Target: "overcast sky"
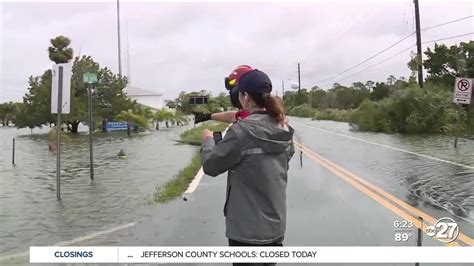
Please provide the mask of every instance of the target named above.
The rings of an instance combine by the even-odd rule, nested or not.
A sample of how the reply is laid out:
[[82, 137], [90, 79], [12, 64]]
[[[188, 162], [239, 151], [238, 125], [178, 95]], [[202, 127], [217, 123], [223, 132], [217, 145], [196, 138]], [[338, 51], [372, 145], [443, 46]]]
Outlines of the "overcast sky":
[[[289, 88], [291, 83], [297, 81], [297, 62], [301, 63], [301, 84], [309, 88], [317, 81], [336, 74], [376, 53], [414, 31], [414, 9], [412, 1], [400, 1], [395, 3], [259, 3], [199, 3], [121, 3], [122, 49], [122, 68], [125, 75], [130, 71], [132, 86], [164, 93], [166, 99], [175, 98], [180, 91], [207, 89], [216, 94], [224, 91], [223, 78], [237, 65], [248, 64], [263, 70], [272, 78], [274, 89], [281, 92], [281, 80], [285, 80], [285, 87]], [[0, 26], [0, 101], [21, 100], [27, 88], [27, 78], [31, 75], [39, 75], [53, 64], [46, 55], [50, 39], [59, 35], [69, 36], [75, 55], [90, 55], [103, 67], [107, 66], [118, 73], [117, 46], [116, 7], [115, 2], [101, 3], [85, 3], [0, 3]], [[420, 3], [422, 28], [473, 15], [473, 4], [468, 2], [426, 3]], [[346, 85], [356, 81], [384, 81], [390, 74], [408, 77], [410, 73], [406, 65], [414, 48], [375, 67], [339, 82]], [[473, 18], [422, 32], [422, 39], [426, 41], [473, 32]], [[364, 68], [380, 61], [416, 43], [414, 35], [395, 47], [355, 69], [319, 85], [328, 88], [334, 83]], [[449, 45], [473, 39], [471, 35], [441, 42]], [[127, 64], [127, 35], [129, 41], [130, 69]]]

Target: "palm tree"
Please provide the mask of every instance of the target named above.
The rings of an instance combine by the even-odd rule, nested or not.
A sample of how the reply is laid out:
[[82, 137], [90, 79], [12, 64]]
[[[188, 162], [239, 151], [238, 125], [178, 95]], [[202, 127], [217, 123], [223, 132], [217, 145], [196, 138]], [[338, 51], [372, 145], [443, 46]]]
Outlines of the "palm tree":
[[188, 124], [188, 120], [185, 114], [180, 111], [177, 110], [174, 115], [174, 120], [177, 122], [175, 123], [181, 125]]
[[73, 49], [68, 47], [70, 45], [71, 41], [69, 38], [62, 35], [50, 40], [52, 45], [48, 49], [49, 59], [57, 64], [70, 62], [69, 61], [73, 58]]
[[[159, 130], [159, 122], [166, 121], [168, 122], [169, 121], [173, 120], [175, 117], [175, 115], [171, 112], [164, 109], [161, 109], [161, 110], [155, 113], [154, 119], [157, 121], [156, 130]], [[166, 123], [167, 127], [169, 127], [168, 123], [167, 125]]]
[[138, 126], [146, 128], [147, 126], [148, 128], [148, 122], [146, 118], [139, 114], [134, 113], [133, 110], [129, 109], [128, 111], [122, 111], [120, 114], [116, 115], [115, 120], [120, 121], [126, 121], [130, 123], [133, 123]]

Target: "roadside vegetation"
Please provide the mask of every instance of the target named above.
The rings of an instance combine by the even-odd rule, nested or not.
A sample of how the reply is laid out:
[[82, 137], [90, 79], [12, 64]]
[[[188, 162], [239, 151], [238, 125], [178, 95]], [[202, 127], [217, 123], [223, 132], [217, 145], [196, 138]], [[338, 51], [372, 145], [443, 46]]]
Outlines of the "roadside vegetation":
[[[155, 193], [148, 203], [156, 202], [161, 203], [165, 203], [182, 195], [189, 185], [201, 167], [200, 155], [198, 151], [193, 156], [190, 163], [179, 172], [174, 178], [162, 186], [157, 188]], [[222, 131], [226, 129], [228, 125], [223, 123], [207, 122], [206, 123], [198, 127], [193, 128], [186, 131], [181, 134], [179, 142], [194, 145], [200, 145], [201, 143], [200, 135], [202, 130], [206, 128], [212, 131]]]
[[193, 155], [191, 162], [187, 166], [180, 170], [176, 177], [166, 183], [162, 186], [158, 187], [152, 198], [148, 200], [148, 204], [155, 203], [165, 203], [182, 195], [186, 190], [189, 185], [192, 181], [196, 174], [199, 170], [201, 166], [199, 151]]
[[226, 129], [228, 125], [223, 123], [211, 122], [205, 122], [205, 123], [197, 127], [191, 129], [184, 132], [180, 135], [180, 140], [179, 142], [192, 145], [197, 145], [197, 146], [201, 145], [201, 140], [200, 135], [203, 129], [208, 129], [212, 131], [222, 131]]
[[413, 58], [407, 65], [412, 72], [409, 78], [389, 76], [385, 82], [356, 82], [347, 87], [335, 82], [331, 88], [326, 90], [316, 86], [308, 90], [303, 88], [300, 92], [294, 91], [287, 91], [283, 98], [284, 104], [287, 114], [300, 117], [307, 117], [317, 120], [330, 120], [348, 122], [356, 125], [360, 130], [377, 132], [414, 134], [419, 133], [453, 133], [459, 111], [461, 115], [460, 130], [466, 135], [474, 135], [474, 103], [469, 106], [465, 105], [460, 109], [452, 102], [455, 77], [474, 77], [474, 41], [448, 47], [442, 44], [436, 44], [433, 50], [429, 48], [425, 52], [425, 59], [422, 64], [426, 70], [426, 78], [424, 88], [420, 88], [416, 81], [417, 59]]

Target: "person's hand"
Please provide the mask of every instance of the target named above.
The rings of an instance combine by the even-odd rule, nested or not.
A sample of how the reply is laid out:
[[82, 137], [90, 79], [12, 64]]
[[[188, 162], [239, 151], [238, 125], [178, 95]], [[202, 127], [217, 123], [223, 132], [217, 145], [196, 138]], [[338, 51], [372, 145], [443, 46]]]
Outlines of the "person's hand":
[[201, 139], [204, 140], [209, 138], [213, 138], [213, 132], [208, 129], [204, 129], [201, 133]]
[[196, 112], [192, 112], [194, 115], [195, 116], [194, 123], [197, 124], [201, 122], [205, 122], [206, 121], [211, 120], [211, 114], [209, 113]]

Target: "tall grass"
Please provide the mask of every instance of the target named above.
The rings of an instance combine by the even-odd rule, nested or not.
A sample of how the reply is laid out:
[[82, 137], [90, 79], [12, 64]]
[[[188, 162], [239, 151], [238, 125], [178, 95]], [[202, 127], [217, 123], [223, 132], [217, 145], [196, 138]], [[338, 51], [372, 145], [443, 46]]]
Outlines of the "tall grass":
[[321, 109], [323, 110], [316, 109], [313, 116], [312, 120], [329, 120], [343, 122], [350, 122], [350, 118], [354, 110], [352, 109], [345, 110], [341, 109]]
[[396, 92], [392, 97], [386, 98], [380, 101], [371, 101], [366, 99], [351, 116], [351, 122], [358, 124], [360, 129], [364, 131], [369, 131], [395, 133], [418, 133], [441, 132], [451, 132], [456, 121], [457, 114], [454, 103], [452, 105], [452, 93], [445, 89], [434, 85], [426, 86], [423, 90], [415, 85]]
[[223, 123], [209, 122], [207, 122], [195, 128], [193, 128], [184, 132], [180, 135], [180, 138], [181, 142], [192, 145], [200, 145], [201, 143], [201, 137], [200, 137], [202, 130], [207, 128], [208, 129], [212, 131], [222, 131], [226, 129], [228, 125]]
[[[200, 156], [199, 152], [196, 152], [193, 156], [190, 163], [179, 171], [179, 173], [172, 179], [157, 189], [153, 196], [148, 201], [148, 203], [165, 203], [182, 195], [182, 194], [187, 188], [201, 167]], [[187, 130], [180, 135], [181, 142], [193, 145], [200, 145], [201, 141], [200, 135], [202, 130], [206, 128], [212, 131], [224, 131], [228, 125], [223, 123], [208, 122], [198, 127]]]
[[169, 181], [165, 184], [157, 189], [149, 203], [157, 202], [160, 203], [165, 203], [182, 195], [186, 190], [189, 185], [201, 167], [200, 156], [198, 151], [193, 156], [191, 162], [187, 166], [180, 170], [176, 177]]

